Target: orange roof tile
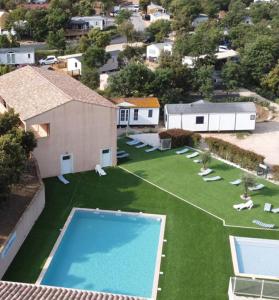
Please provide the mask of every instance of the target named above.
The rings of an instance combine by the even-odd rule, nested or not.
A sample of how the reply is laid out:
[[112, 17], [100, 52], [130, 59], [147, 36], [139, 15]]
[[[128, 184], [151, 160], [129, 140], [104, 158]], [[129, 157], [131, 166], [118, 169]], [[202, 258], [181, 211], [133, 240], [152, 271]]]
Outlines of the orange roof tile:
[[119, 105], [121, 103], [126, 102], [131, 104], [138, 108], [160, 108], [160, 104], [158, 98], [154, 97], [150, 97], [140, 98], [132, 97], [130, 98], [116, 98], [112, 99], [112, 103], [113, 102], [117, 105]]

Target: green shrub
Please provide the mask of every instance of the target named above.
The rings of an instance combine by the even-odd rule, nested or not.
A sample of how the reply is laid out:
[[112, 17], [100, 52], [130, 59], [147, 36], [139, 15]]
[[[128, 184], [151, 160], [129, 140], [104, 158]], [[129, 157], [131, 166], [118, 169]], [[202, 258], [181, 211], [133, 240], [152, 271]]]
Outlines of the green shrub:
[[222, 158], [223, 158], [239, 165], [244, 168], [251, 170], [255, 170], [258, 166], [258, 165], [264, 161], [264, 157], [251, 151], [247, 150], [245, 150], [235, 145], [217, 138], [210, 137], [206, 137], [205, 140], [211, 152], [216, 154]]
[[200, 142], [201, 136], [200, 134], [194, 132], [188, 131], [181, 129], [170, 129], [165, 131], [164, 131], [159, 134], [161, 140], [162, 139], [171, 139], [171, 142], [172, 148], [176, 148], [184, 146], [196, 146]]
[[273, 179], [278, 180], [279, 180], [279, 165], [274, 165], [272, 168]]

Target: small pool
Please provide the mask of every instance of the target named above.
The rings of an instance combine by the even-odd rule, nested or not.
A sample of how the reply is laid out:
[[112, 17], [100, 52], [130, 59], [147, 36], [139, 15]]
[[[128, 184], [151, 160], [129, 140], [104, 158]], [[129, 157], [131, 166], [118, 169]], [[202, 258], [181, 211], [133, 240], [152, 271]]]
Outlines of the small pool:
[[160, 264], [163, 242], [163, 236], [166, 216], [96, 210], [74, 208], [71, 213], [46, 263], [37, 283], [44, 285], [55, 286], [117, 294], [135, 296], [155, 299], [158, 285]]
[[254, 238], [238, 237], [230, 236], [230, 243], [234, 269], [235, 275], [240, 276], [259, 278], [268, 279], [279, 280], [279, 240], [262, 239]]

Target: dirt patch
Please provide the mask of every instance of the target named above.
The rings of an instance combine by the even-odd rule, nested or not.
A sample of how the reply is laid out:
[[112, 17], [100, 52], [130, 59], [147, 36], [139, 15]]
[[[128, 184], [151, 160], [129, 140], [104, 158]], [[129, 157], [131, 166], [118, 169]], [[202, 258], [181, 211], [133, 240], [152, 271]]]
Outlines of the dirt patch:
[[257, 121], [258, 122], [263, 122], [268, 120], [272, 114], [272, 112], [268, 110], [268, 108], [258, 105], [256, 105]]
[[36, 161], [30, 160], [27, 165], [25, 170], [22, 176], [20, 183], [12, 187], [12, 192], [9, 198], [4, 202], [0, 204], [0, 248], [5, 242], [9, 235], [12, 231], [21, 217], [23, 213], [28, 206], [40, 186], [40, 181], [37, 174], [35, 162]]

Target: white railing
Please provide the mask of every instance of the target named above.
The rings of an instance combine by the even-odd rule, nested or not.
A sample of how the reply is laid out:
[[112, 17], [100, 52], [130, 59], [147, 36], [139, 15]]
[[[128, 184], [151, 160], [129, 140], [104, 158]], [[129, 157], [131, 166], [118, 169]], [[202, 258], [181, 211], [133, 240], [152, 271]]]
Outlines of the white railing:
[[279, 282], [267, 280], [263, 280], [244, 278], [235, 277], [231, 277], [229, 287], [229, 300], [237, 299], [236, 296], [249, 297], [255, 297], [261, 299], [279, 299]]

